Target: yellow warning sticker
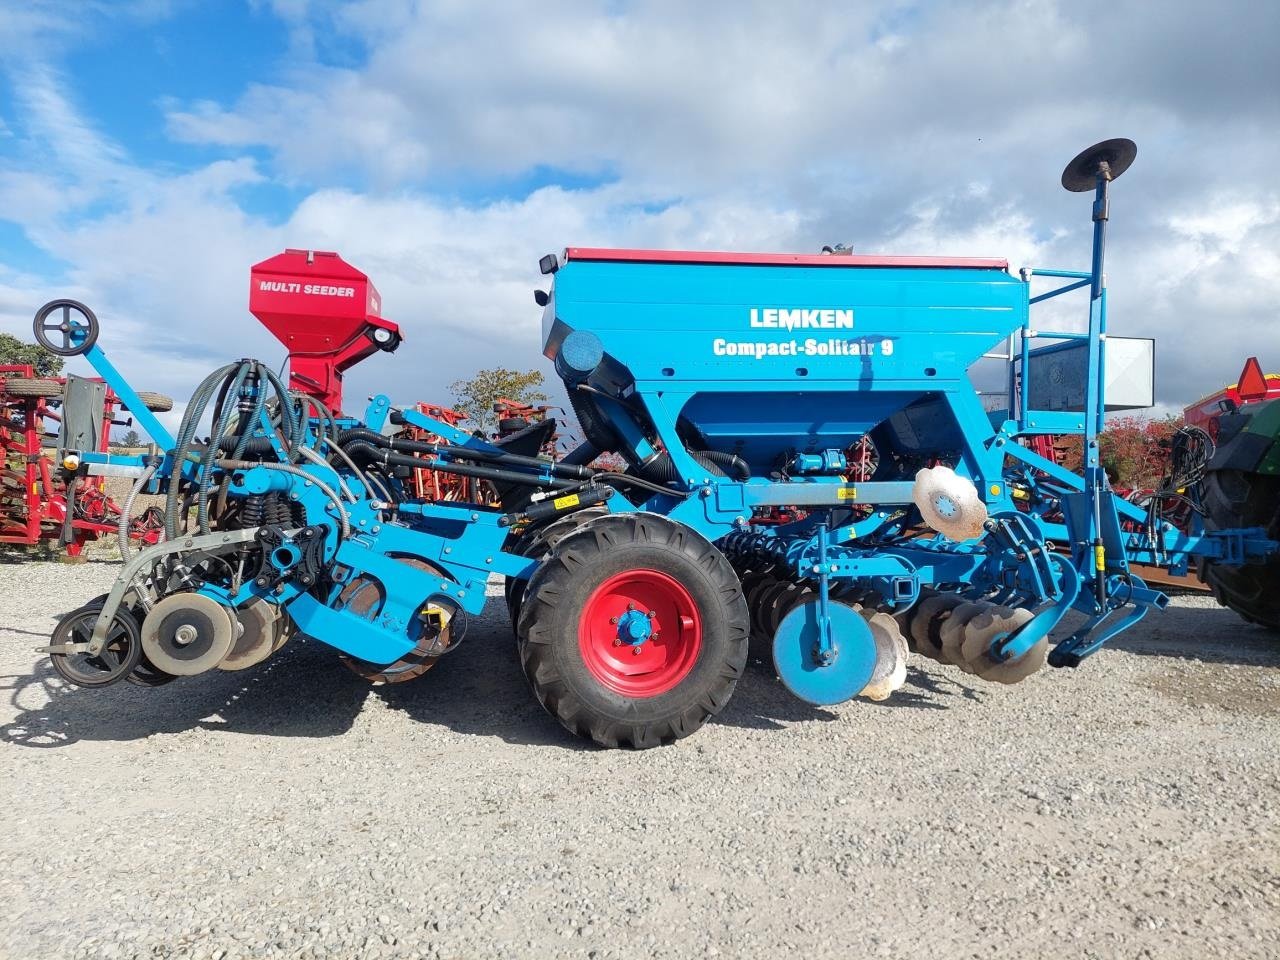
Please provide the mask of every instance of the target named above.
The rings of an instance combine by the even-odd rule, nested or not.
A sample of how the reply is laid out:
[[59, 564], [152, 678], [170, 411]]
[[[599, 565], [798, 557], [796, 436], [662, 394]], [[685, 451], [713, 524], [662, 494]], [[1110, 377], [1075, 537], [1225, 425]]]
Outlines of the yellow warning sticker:
[[857, 495], [856, 487], [850, 486], [845, 486], [837, 488], [837, 498], [840, 500], [857, 500]]
[[580, 500], [578, 494], [572, 494], [563, 497], [557, 498], [553, 500], [553, 507], [557, 510], [564, 510], [579, 505]]

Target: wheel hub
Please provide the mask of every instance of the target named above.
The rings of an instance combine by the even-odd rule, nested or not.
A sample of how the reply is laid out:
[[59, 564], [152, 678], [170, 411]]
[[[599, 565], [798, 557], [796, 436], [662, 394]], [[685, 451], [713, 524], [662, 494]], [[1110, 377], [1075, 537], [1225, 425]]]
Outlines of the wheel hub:
[[617, 633], [618, 640], [622, 643], [638, 647], [648, 640], [654, 631], [655, 626], [652, 621], [657, 612], [643, 613], [630, 607], [619, 619]]
[[653, 697], [669, 691], [686, 678], [696, 664], [702, 645], [702, 623], [692, 596], [680, 582], [659, 570], [636, 568], [609, 577], [594, 589], [584, 605], [579, 626], [579, 648], [586, 668], [596, 680], [615, 693], [634, 698]]

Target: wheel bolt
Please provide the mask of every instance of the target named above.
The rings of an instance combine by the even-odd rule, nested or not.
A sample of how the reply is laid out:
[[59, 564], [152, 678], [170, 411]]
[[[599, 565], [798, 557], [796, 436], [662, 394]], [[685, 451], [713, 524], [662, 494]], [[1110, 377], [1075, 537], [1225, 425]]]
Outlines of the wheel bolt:
[[652, 619], [656, 618], [656, 611], [650, 610], [648, 613], [648, 618]]
[[618, 617], [615, 616], [610, 618], [610, 622], [612, 625], [616, 625], [619, 621]]
[[615, 638], [613, 641], [613, 647], [617, 647], [621, 646], [622, 642], [620, 639]]
[[643, 647], [638, 645], [633, 648], [633, 655], [637, 656], [641, 654]]

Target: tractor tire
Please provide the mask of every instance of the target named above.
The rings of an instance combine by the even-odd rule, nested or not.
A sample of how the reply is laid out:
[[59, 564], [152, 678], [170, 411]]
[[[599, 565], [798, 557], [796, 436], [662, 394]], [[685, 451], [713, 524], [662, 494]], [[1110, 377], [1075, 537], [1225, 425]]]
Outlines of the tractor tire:
[[39, 398], [50, 398], [61, 397], [63, 393], [63, 385], [56, 380], [33, 378], [8, 378], [3, 380], [4, 391], [13, 396]]
[[[521, 540], [516, 552], [532, 559], [545, 559], [563, 538], [581, 526], [596, 518], [608, 513], [608, 507], [588, 507], [568, 515], [554, 518], [526, 534]], [[516, 627], [528, 580], [514, 577], [507, 577], [504, 592], [513, 631], [519, 636]]]
[[147, 391], [137, 391], [138, 398], [149, 411], [154, 412], [168, 412], [172, 410], [174, 405], [173, 399], [163, 394]]
[[[748, 654], [749, 615], [737, 578], [725, 556], [694, 530], [660, 516], [642, 513], [605, 516], [565, 537], [530, 580], [518, 625], [522, 664], [538, 701], [570, 731], [607, 747], [650, 748], [688, 736], [724, 708], [744, 670]], [[644, 640], [622, 642], [618, 633], [638, 619]]]
[[[1210, 470], [1201, 483], [1202, 498], [1208, 514], [1206, 524], [1209, 530], [1245, 527], [1264, 527], [1271, 539], [1280, 539], [1280, 478], [1231, 469]], [[1233, 610], [1247, 621], [1280, 632], [1280, 557], [1272, 556], [1266, 563], [1230, 566], [1201, 559], [1197, 572], [1200, 579], [1208, 585], [1219, 603]]]

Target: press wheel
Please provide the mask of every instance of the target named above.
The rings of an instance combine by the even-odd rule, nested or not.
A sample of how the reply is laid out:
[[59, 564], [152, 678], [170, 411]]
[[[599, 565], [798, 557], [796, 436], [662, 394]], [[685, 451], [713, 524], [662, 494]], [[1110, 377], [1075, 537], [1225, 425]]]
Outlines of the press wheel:
[[[61, 677], [74, 685], [93, 688], [108, 686], [126, 678], [137, 666], [142, 655], [142, 649], [137, 622], [125, 608], [116, 611], [108, 631], [105, 645], [96, 656], [85, 652], [49, 653], [53, 668]], [[60, 620], [51, 637], [51, 645], [89, 643], [102, 609], [101, 604], [90, 604], [76, 609]]]

